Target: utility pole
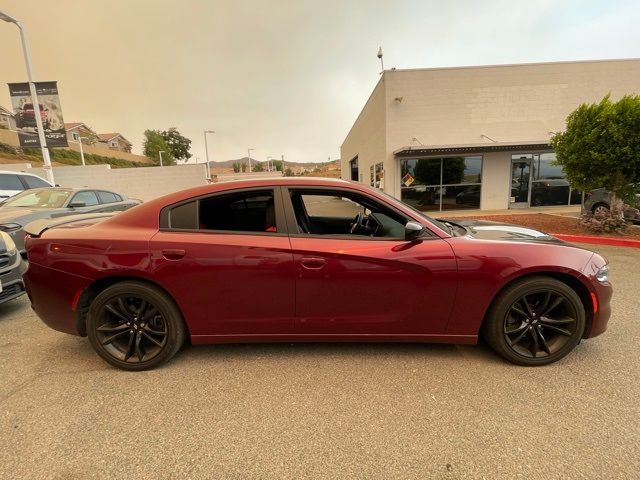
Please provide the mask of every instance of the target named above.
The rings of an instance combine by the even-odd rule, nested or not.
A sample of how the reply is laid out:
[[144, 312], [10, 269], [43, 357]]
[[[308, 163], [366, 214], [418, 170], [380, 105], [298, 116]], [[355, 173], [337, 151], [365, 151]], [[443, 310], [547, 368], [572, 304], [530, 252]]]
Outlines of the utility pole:
[[55, 185], [49, 152], [46, 143], [46, 139], [42, 121], [40, 106], [34, 81], [33, 80], [33, 69], [31, 63], [29, 46], [27, 41], [26, 28], [20, 21], [0, 11], [0, 19], [9, 23], [13, 23], [19, 28], [26, 66], [32, 103], [34, 107], [34, 113], [43, 160], [43, 168], [48, 181], [51, 185]]
[[252, 171], [251, 156], [251, 151], [255, 150], [253, 148], [249, 148], [248, 151], [248, 157], [249, 169], [249, 173], [253, 172]]

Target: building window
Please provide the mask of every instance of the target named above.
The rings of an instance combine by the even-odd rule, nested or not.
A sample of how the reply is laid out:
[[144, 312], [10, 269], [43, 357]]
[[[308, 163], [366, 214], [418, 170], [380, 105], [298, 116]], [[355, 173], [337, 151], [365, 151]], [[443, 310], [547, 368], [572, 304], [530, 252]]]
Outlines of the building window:
[[110, 144], [111, 147], [117, 148], [118, 146], [118, 142], [116, 141], [111, 141]]
[[350, 177], [352, 181], [360, 181], [359, 175], [358, 164], [358, 158], [357, 156], [351, 160], [350, 163]]
[[420, 210], [447, 210], [476, 209], [480, 207], [482, 179], [482, 156], [469, 156], [465, 157], [428, 158], [418, 159], [400, 159], [401, 173], [401, 200]]
[[530, 206], [581, 205], [582, 193], [572, 189], [561, 166], [556, 164], [556, 155], [553, 151], [547, 153], [525, 154], [512, 155], [512, 170], [511, 203], [521, 204], [516, 206], [526, 206], [530, 200]]
[[77, 132], [73, 132], [72, 135], [72, 137], [73, 141], [74, 141], [78, 142], [80, 140], [80, 136]]

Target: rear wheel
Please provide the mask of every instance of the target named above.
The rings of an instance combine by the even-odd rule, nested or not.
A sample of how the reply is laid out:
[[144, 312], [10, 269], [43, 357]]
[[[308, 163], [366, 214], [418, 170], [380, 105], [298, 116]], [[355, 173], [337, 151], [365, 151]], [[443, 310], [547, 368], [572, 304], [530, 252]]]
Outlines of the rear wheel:
[[608, 205], [607, 205], [603, 203], [599, 203], [595, 205], [594, 205], [592, 209], [592, 213], [597, 217], [604, 217], [608, 216], [610, 210]]
[[567, 355], [581, 340], [585, 326], [585, 313], [584, 306], [575, 291], [567, 285], [555, 279], [546, 277], [532, 277], [508, 286], [495, 300], [489, 311], [483, 331], [484, 338], [496, 352], [508, 360], [519, 365], [533, 366], [550, 364]]
[[186, 332], [181, 314], [172, 300], [161, 289], [139, 282], [127, 281], [112, 285], [99, 294], [91, 303], [87, 318], [87, 334], [94, 349], [102, 358], [112, 365], [125, 370], [137, 371], [155, 368], [173, 357], [183, 344]]

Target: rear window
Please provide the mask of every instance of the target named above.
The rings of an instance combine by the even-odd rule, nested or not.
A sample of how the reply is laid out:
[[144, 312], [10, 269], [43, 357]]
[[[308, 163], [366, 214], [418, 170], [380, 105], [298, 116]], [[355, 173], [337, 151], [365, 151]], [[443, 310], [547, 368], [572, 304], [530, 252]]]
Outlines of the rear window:
[[21, 191], [25, 189], [19, 178], [17, 174], [0, 174], [0, 190], [17, 190]]

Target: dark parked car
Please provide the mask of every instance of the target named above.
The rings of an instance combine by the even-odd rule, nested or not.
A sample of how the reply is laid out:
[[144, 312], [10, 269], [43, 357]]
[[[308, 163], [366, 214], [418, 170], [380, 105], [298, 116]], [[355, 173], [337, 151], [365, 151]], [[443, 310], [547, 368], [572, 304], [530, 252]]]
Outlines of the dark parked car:
[[[599, 188], [586, 193], [584, 202], [583, 209], [596, 215], [607, 215], [610, 209], [611, 195], [612, 194], [603, 188]], [[636, 200], [635, 205], [629, 205], [633, 208], [626, 209], [624, 213], [626, 218], [636, 223], [640, 223], [640, 216], [637, 211], [633, 210], [640, 207], [640, 195], [636, 195]]]
[[612, 291], [605, 258], [531, 229], [488, 222], [433, 220], [383, 193], [358, 184], [338, 180], [283, 178], [208, 185], [172, 194], [101, 221], [81, 220], [56, 227], [55, 222], [36, 222], [26, 227], [29, 268], [24, 277], [33, 309], [46, 324], [59, 331], [88, 337], [95, 351], [110, 364], [128, 370], [150, 369], [172, 358], [187, 338], [194, 344], [254, 342], [338, 341], [476, 343], [480, 335], [504, 358], [521, 365], [545, 365], [566, 356], [582, 339], [597, 336], [607, 329]]
[[0, 230], [9, 234], [12, 238], [20, 252], [24, 254], [24, 236], [23, 227], [28, 223], [35, 220], [90, 213], [122, 211], [142, 203], [138, 200], [129, 199], [125, 196], [111, 191], [83, 188], [79, 189], [57, 188], [39, 188], [27, 190], [6, 200], [0, 204]]

